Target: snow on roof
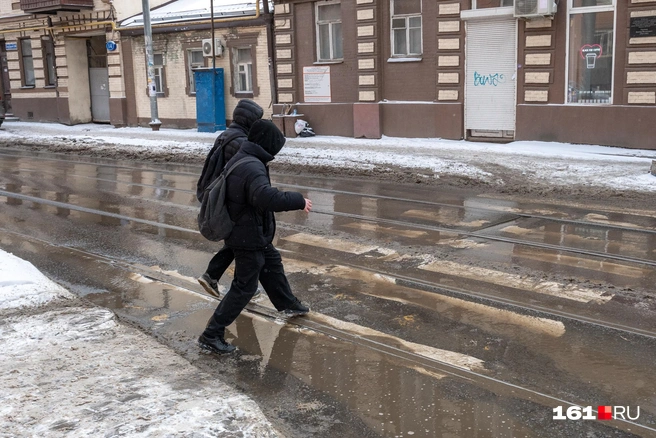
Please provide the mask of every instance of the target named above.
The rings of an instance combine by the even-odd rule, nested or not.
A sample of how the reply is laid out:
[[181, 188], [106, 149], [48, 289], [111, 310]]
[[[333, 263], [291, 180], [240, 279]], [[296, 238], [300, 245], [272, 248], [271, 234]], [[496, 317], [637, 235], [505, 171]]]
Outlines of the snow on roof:
[[[211, 19], [210, 1], [206, 0], [177, 0], [154, 9], [150, 13], [151, 23], [156, 24], [181, 22], [193, 20]], [[255, 2], [246, 2], [242, 0], [214, 0], [214, 17], [221, 18], [254, 15], [256, 10]], [[143, 26], [143, 14], [139, 14], [123, 20], [120, 24], [120, 27], [134, 27]], [[262, 4], [259, 9], [262, 11]]]

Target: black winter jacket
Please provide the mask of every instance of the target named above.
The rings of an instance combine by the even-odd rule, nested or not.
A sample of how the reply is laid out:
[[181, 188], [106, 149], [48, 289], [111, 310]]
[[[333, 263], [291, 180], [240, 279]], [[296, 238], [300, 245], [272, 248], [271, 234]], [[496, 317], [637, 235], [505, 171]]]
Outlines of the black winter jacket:
[[238, 103], [233, 112], [233, 121], [226, 130], [219, 135], [216, 139], [213, 146], [206, 157], [205, 163], [197, 184], [197, 200], [202, 203], [203, 191], [207, 186], [219, 176], [225, 165], [238, 151], [242, 143], [246, 140], [250, 129], [253, 123], [261, 118], [263, 114], [263, 109], [256, 103], [247, 99], [243, 99]]
[[228, 247], [245, 250], [258, 250], [262, 249], [272, 242], [276, 227], [274, 212], [305, 209], [305, 198], [301, 193], [293, 192], [283, 192], [271, 186], [268, 168], [266, 164], [275, 157], [258, 145], [247, 140], [242, 145], [239, 151], [225, 167], [230, 168], [236, 161], [247, 156], [255, 156], [260, 162], [247, 162], [242, 164], [231, 173], [226, 182], [226, 201], [230, 217], [235, 223], [232, 233], [225, 242]]

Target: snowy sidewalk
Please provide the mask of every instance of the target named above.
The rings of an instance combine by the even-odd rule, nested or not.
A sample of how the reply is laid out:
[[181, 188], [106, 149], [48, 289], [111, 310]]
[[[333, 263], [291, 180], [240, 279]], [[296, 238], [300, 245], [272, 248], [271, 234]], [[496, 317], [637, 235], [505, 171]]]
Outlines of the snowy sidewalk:
[[[384, 138], [378, 140], [319, 135], [315, 137], [289, 139], [275, 161], [276, 165], [333, 167], [338, 172], [349, 170], [375, 170], [383, 173], [397, 169], [404, 169], [416, 173], [419, 178], [440, 178], [457, 177], [499, 187], [512, 183], [519, 186], [534, 184], [546, 187], [560, 186], [566, 188], [574, 184], [593, 187], [650, 192], [656, 191], [656, 177], [650, 173], [656, 150], [628, 149], [602, 146], [520, 141], [503, 144], [436, 139]], [[181, 130], [164, 128], [156, 132], [148, 128], [115, 128], [109, 125], [85, 124], [70, 126], [54, 123], [5, 122], [0, 129], [0, 145], [41, 145], [68, 152], [103, 151], [121, 151], [113, 156], [140, 159], [157, 153], [175, 162], [175, 156], [192, 158], [201, 164], [218, 133], [200, 133], [192, 129]]]
[[30, 263], [0, 250], [0, 352], [0, 436], [73, 436], [77, 437], [129, 435], [133, 437], [202, 436], [274, 437], [278, 435], [253, 400], [195, 368], [171, 350], [136, 329], [119, 323], [109, 310], [85, 305], [72, 294], [45, 277]]

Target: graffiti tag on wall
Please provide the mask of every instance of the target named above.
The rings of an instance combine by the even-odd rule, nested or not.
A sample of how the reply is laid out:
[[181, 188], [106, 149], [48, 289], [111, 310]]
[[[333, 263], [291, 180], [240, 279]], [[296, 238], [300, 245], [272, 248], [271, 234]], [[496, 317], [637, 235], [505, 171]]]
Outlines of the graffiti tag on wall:
[[475, 71], [474, 74], [474, 86], [493, 86], [495, 87], [506, 82], [506, 78], [504, 74], [498, 73], [483, 75]]

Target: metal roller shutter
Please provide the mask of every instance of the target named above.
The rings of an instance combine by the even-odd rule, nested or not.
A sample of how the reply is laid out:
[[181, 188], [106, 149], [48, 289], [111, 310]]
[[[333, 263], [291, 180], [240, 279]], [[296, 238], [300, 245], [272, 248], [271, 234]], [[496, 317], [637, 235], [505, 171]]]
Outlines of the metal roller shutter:
[[475, 130], [492, 130], [515, 131], [516, 95], [516, 55], [517, 21], [513, 19], [489, 19], [483, 20], [471, 20], [467, 22], [466, 57], [465, 112], [465, 123], [466, 129]]

